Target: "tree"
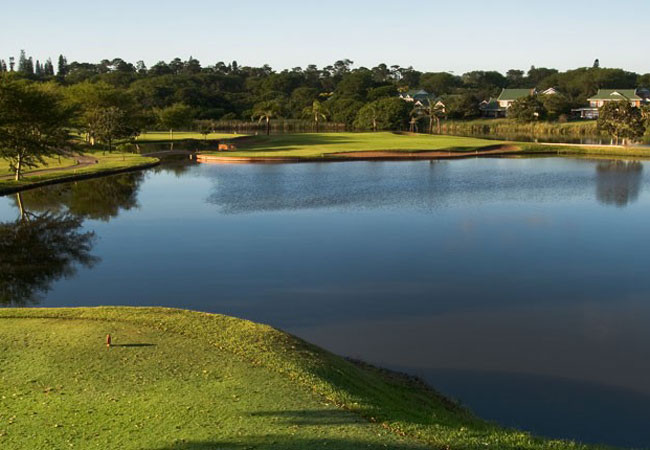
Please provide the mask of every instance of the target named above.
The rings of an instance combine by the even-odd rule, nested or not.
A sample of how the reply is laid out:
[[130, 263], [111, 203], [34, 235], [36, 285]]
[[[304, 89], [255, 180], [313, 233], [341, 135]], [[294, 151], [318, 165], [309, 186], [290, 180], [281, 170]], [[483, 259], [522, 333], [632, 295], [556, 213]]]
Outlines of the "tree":
[[75, 122], [77, 128], [85, 132], [87, 137], [87, 141], [92, 145], [97, 141], [107, 144], [110, 152], [114, 140], [131, 137], [137, 135], [145, 125], [145, 118], [136, 104], [134, 96], [129, 92], [123, 89], [116, 88], [104, 82], [93, 83], [86, 81], [72, 86], [65, 90], [67, 100], [78, 112]]
[[547, 113], [547, 118], [550, 120], [558, 120], [561, 116], [570, 114], [572, 106], [571, 102], [566, 98], [566, 96], [560, 93], [549, 95], [541, 95], [540, 98], [541, 102], [542, 102]]
[[428, 122], [428, 130], [429, 134], [434, 134], [434, 123], [436, 124], [437, 132], [441, 133], [441, 119], [446, 116], [446, 111], [444, 106], [438, 102], [431, 100], [425, 105], [414, 108], [410, 115], [416, 119], [426, 118]]
[[371, 129], [372, 131], [385, 130], [401, 130], [405, 128], [409, 118], [410, 105], [399, 98], [394, 97], [392, 98], [382, 98], [366, 105], [359, 110], [357, 117], [354, 123], [355, 127], [361, 129]]
[[24, 168], [45, 164], [45, 157], [64, 154], [71, 145], [68, 130], [72, 113], [70, 109], [65, 107], [58, 96], [52, 92], [23, 80], [13, 80], [3, 77], [0, 81], [0, 157], [8, 161], [17, 181], [21, 179]]
[[60, 79], [64, 79], [68, 72], [68, 65], [67, 60], [63, 55], [59, 55], [58, 62], [57, 71], [57, 75]]
[[311, 108], [306, 108], [303, 113], [311, 118], [312, 118], [315, 124], [315, 129], [316, 133], [319, 133], [319, 126], [320, 120], [327, 121], [327, 116], [325, 112], [325, 109], [321, 102], [317, 100], [314, 100]]
[[176, 103], [168, 107], [156, 110], [155, 112], [159, 123], [162, 128], [170, 130], [170, 137], [173, 142], [174, 137], [173, 133], [175, 129], [179, 129], [188, 127], [192, 124], [193, 116], [193, 112], [190, 107], [182, 103]]
[[521, 98], [515, 101], [508, 110], [507, 112], [507, 116], [521, 122], [531, 122], [544, 119], [546, 116], [546, 110], [543, 104], [537, 96], [526, 96], [528, 97]]
[[264, 122], [266, 123], [266, 132], [267, 136], [270, 135], [271, 128], [270, 124], [272, 119], [277, 118], [281, 113], [282, 108], [278, 101], [267, 101], [258, 103], [254, 106], [253, 111], [252, 120], [258, 120], [259, 123]]
[[629, 141], [634, 141], [640, 139], [645, 133], [647, 126], [641, 109], [633, 106], [629, 101], [606, 102], [599, 110], [598, 128], [602, 131], [614, 138], [617, 145], [621, 139], [624, 146]]
[[455, 119], [467, 120], [477, 118], [480, 114], [479, 105], [481, 101], [478, 96], [471, 92], [465, 92], [467, 93], [447, 96], [443, 98], [443, 103], [445, 104], [447, 117]]

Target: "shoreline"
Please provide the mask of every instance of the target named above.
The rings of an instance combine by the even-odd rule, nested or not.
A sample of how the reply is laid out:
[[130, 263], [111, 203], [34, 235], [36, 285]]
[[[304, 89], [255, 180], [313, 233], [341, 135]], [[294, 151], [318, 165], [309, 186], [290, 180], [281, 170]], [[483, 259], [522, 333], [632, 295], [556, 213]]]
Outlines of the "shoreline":
[[[111, 387], [132, 393], [132, 379], [142, 380], [148, 373], [126, 356], [145, 355], [157, 368], [156, 355], [169, 349], [170, 355], [181, 368], [196, 361], [187, 362], [182, 356], [191, 349], [202, 348], [202, 360], [215, 356], [218, 366], [208, 367], [202, 362], [194, 384], [193, 399], [198, 408], [187, 407], [187, 414], [205, 414], [200, 403], [216, 386], [209, 381], [210, 373], [222, 373], [234, 364], [240, 364], [243, 376], [256, 370], [271, 387], [270, 395], [281, 395], [281, 385], [289, 387], [295, 396], [302, 396], [309, 410], [326, 406], [329, 416], [353, 414], [374, 434], [383, 429], [391, 439], [403, 439], [411, 445], [407, 448], [473, 448], [478, 439], [487, 449], [515, 448], [538, 450], [545, 448], [570, 448], [583, 450], [597, 448], [568, 440], [548, 439], [483, 420], [464, 407], [442, 395], [420, 378], [338, 356], [293, 335], [273, 327], [226, 315], [163, 307], [113, 307], [31, 308], [0, 308], [0, 319], [9, 338], [24, 328], [10, 325], [23, 321], [31, 326], [31, 333], [43, 328], [43, 321], [50, 321], [55, 327], [48, 328], [48, 340], [56, 330], [64, 341], [70, 332], [84, 327], [86, 339], [73, 341], [80, 350], [70, 354], [78, 365], [93, 374], [81, 382], [94, 389], [102, 375], [114, 373], [119, 366], [120, 374], [111, 375]], [[66, 401], [90, 405], [97, 417], [107, 413], [113, 414], [116, 407], [87, 394], [92, 388], [73, 392], [68, 389]], [[251, 417], [265, 413], [255, 389], [248, 389], [231, 396], [249, 406]], [[54, 352], [61, 359], [64, 351], [32, 334], [35, 344], [29, 350], [47, 358]], [[113, 334], [117, 341], [114, 349], [110, 350], [123, 358], [99, 358], [106, 333]], [[128, 413], [141, 419], [149, 413], [151, 404], [132, 396], [133, 404]], [[173, 367], [170, 373], [162, 372], [171, 384], [188, 389], [188, 380]], [[162, 399], [170, 397], [169, 389], [158, 385], [160, 374], [147, 385], [148, 392], [158, 389]], [[53, 387], [68, 375], [64, 367], [49, 373]], [[61, 423], [71, 420], [69, 412], [44, 408]], [[115, 430], [97, 430], [92, 424], [87, 428], [98, 438], [111, 439]], [[29, 395], [42, 397], [42, 389], [24, 393], [26, 407], [34, 408]], [[179, 398], [157, 404], [162, 411], [175, 408]], [[156, 434], [141, 437], [140, 448], [149, 447]], [[156, 420], [161, 425], [174, 425], [173, 421], [163, 417]], [[29, 364], [23, 367], [27, 378], [34, 377]], [[272, 423], [272, 432], [281, 434], [282, 428]], [[255, 429], [249, 429], [239, 439], [254, 435]], [[164, 345], [168, 340], [174, 340], [178, 344]], [[204, 429], [200, 427], [190, 433], [199, 433]]]
[[83, 180], [97, 178], [152, 168], [158, 166], [161, 162], [159, 159], [154, 162], [141, 164], [133, 166], [114, 169], [110, 169], [100, 170], [96, 172], [66, 175], [65, 175], [44, 180], [31, 182], [28, 181], [27, 184], [8, 187], [0, 187], [0, 196], [3, 196], [16, 193], [51, 185], [60, 184], [79, 180]]

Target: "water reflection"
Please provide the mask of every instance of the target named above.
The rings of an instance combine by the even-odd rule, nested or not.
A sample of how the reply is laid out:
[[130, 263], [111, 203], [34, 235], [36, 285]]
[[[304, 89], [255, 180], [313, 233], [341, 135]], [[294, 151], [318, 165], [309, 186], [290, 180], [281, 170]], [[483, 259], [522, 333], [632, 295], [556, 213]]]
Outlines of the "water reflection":
[[643, 166], [641, 162], [637, 161], [605, 161], [597, 163], [597, 176], [596, 181], [597, 197], [600, 202], [607, 205], [615, 205], [619, 207], [623, 207], [637, 200], [641, 191], [643, 176]]
[[82, 219], [69, 213], [31, 213], [26, 210], [21, 198], [21, 194], [17, 194], [16, 202], [20, 211], [20, 216], [16, 221], [0, 223], [0, 305], [21, 306], [38, 303], [41, 296], [49, 291], [53, 282], [63, 277], [70, 277], [75, 274], [77, 265], [91, 267], [98, 259], [90, 254], [93, 244], [94, 233], [81, 231]]
[[51, 186], [41, 189], [26, 191], [20, 196], [24, 207], [32, 211], [47, 212], [65, 212], [83, 218], [106, 221], [118, 216], [120, 210], [129, 210], [137, 207], [137, 192], [144, 178], [143, 172], [136, 172], [110, 177], [94, 179], [81, 182], [69, 183]]

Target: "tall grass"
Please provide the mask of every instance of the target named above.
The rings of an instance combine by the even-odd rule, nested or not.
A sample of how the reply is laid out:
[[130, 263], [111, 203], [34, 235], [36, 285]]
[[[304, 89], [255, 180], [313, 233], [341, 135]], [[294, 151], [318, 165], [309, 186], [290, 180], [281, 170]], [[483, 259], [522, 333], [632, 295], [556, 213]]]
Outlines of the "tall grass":
[[596, 136], [600, 136], [596, 121], [587, 121], [560, 123], [558, 122], [541, 122], [523, 123], [508, 119], [480, 119], [469, 121], [445, 121], [442, 125], [442, 129], [443, 133], [456, 134], [469, 134], [486, 135], [490, 134], [505, 135], [509, 134], [537, 136], [566, 136], [571, 137]]

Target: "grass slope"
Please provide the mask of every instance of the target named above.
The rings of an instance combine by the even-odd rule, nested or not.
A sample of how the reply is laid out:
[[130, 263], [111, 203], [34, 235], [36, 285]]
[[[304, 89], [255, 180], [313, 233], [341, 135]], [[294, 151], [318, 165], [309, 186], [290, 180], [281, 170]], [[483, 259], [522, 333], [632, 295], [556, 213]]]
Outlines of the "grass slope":
[[416, 152], [427, 151], [473, 151], [485, 147], [499, 145], [499, 141], [451, 136], [447, 136], [416, 134], [400, 134], [387, 132], [377, 133], [338, 133], [296, 134], [261, 136], [252, 137], [238, 142], [239, 150], [232, 152], [204, 152], [211, 155], [249, 157], [324, 157], [338, 153], [351, 152], [384, 151]]
[[[586, 448], [574, 443], [540, 440], [521, 432], [506, 430], [482, 421], [417, 382], [367, 366], [356, 365], [273, 328], [225, 316], [157, 308], [84, 308], [76, 309], [0, 309], [0, 449], [43, 448], [154, 449], [287, 449], [326, 448], [337, 449], [386, 448], [409, 450], [428, 448], [455, 449], [533, 449]], [[106, 350], [103, 337], [110, 332], [117, 346]]]
[[[91, 156], [100, 162], [90, 166], [75, 168], [75, 159], [62, 159], [60, 165], [56, 158], [51, 161], [46, 165], [31, 169], [23, 174], [23, 178], [17, 182], [12, 179], [0, 179], [0, 191], [4, 188], [11, 188], [23, 186], [39, 182], [61, 178], [65, 178], [77, 175], [88, 175], [107, 171], [108, 172], [148, 165], [156, 163], [159, 159], [141, 156], [136, 154], [115, 152], [109, 153], [99, 152], [85, 152], [84, 155]], [[58, 169], [54, 171], [33, 176], [33, 172], [50, 170], [52, 169]], [[8, 176], [9, 172], [0, 174]]]

